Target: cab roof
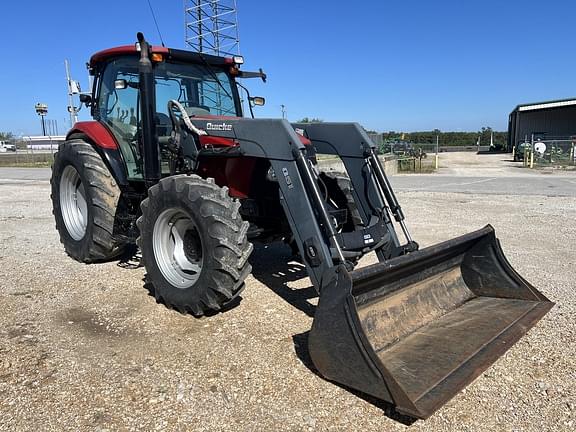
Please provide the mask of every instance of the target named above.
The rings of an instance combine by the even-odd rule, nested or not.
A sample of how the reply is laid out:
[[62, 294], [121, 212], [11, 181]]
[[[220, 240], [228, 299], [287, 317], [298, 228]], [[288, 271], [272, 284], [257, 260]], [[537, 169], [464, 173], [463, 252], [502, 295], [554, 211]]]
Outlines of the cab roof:
[[[222, 66], [235, 64], [233, 58], [229, 57], [221, 57], [189, 51], [169, 48], [161, 46], [150, 46], [150, 53], [158, 53], [164, 55], [166, 61], [171, 61], [189, 63], [204, 63], [204, 61], [215, 66]], [[90, 67], [94, 68], [101, 64], [106, 63], [115, 58], [125, 56], [135, 56], [140, 54], [135, 44], [115, 47], [96, 52], [90, 59]]]

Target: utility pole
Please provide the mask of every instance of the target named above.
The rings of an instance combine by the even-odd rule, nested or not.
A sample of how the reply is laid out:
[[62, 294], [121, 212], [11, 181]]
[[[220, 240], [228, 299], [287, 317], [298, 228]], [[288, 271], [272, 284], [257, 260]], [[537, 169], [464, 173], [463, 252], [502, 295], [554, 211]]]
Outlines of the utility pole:
[[439, 167], [439, 137], [437, 134], [436, 139], [436, 146], [435, 163], [435, 169], [437, 170]]
[[534, 164], [534, 135], [532, 132], [531, 137], [531, 143], [530, 158], [530, 162], [529, 164], [530, 168], [533, 168]]
[[56, 118], [51, 120], [49, 120], [50, 128], [50, 135], [58, 135], [58, 126]]
[[[235, 56], [239, 54], [239, 38], [236, 0], [184, 0], [185, 43], [194, 51], [219, 56]], [[216, 101], [220, 115], [229, 115], [233, 113], [222, 109], [221, 100], [222, 96], [220, 87], [202, 82], [200, 88], [201, 98], [206, 97]]]

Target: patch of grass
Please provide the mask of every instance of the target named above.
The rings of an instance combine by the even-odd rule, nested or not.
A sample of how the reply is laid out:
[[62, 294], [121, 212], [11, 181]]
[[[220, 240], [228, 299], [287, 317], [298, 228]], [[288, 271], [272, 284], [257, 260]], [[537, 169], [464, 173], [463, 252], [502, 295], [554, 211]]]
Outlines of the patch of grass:
[[2, 153], [0, 156], [0, 167], [37, 167], [41, 168], [50, 167], [53, 162], [54, 155], [51, 153]]
[[26, 168], [48, 168], [52, 166], [52, 162], [51, 161], [29, 162], [10, 162], [4, 163], [0, 160], [0, 167]]
[[338, 160], [339, 158], [338, 156], [334, 155], [321, 154], [317, 154], [317, 160], [322, 161], [334, 160]]

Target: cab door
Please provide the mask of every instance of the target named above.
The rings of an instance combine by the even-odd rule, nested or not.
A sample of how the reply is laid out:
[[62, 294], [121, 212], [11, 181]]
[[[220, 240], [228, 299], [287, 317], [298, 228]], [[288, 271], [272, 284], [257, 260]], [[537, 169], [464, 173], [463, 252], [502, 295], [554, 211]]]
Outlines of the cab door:
[[140, 98], [138, 84], [138, 66], [136, 57], [125, 57], [114, 60], [107, 64], [100, 77], [98, 85], [97, 110], [95, 117], [113, 133], [117, 141], [126, 165], [127, 175], [130, 180], [139, 180], [143, 179], [141, 147], [139, 143], [140, 137], [140, 118], [139, 108]]

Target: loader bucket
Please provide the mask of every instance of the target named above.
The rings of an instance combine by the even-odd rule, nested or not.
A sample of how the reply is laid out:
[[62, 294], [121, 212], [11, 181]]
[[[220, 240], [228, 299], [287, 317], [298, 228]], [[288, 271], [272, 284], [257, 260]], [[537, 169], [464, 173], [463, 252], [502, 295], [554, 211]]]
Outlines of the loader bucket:
[[506, 259], [491, 225], [482, 229], [428, 248], [350, 272], [341, 264], [323, 283], [309, 340], [309, 351], [315, 366], [325, 378], [392, 403], [399, 413], [423, 419], [428, 417], [481, 374], [528, 331], [554, 304], [515, 272]]

